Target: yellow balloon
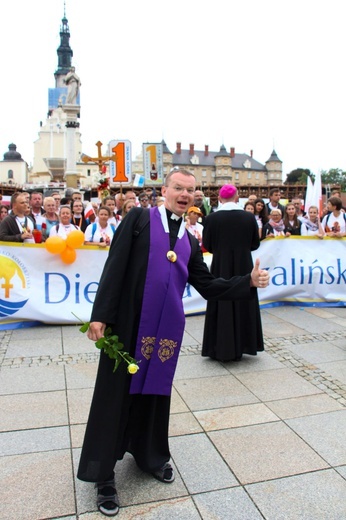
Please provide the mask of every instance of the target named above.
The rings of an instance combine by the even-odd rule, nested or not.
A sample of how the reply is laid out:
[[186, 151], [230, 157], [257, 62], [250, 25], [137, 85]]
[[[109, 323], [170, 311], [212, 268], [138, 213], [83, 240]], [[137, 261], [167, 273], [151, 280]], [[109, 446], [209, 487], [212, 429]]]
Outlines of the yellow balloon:
[[66, 239], [67, 246], [73, 249], [77, 248], [83, 245], [84, 243], [85, 238], [84, 237], [84, 233], [80, 230], [75, 230], [70, 233], [69, 234]]
[[66, 246], [66, 241], [60, 237], [58, 236], [52, 236], [47, 239], [45, 243], [45, 248], [46, 246], [47, 251], [53, 254], [57, 254], [61, 253], [65, 250]]
[[60, 255], [63, 262], [67, 264], [72, 264], [75, 260], [77, 255], [76, 254], [75, 250], [67, 246], [65, 250]]

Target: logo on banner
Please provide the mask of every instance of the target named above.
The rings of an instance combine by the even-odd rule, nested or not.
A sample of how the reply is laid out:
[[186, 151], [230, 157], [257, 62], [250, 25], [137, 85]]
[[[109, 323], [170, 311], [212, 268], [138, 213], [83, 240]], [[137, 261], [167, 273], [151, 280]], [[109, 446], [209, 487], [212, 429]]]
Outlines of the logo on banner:
[[20, 260], [13, 255], [7, 254], [6, 255], [0, 254], [0, 317], [10, 317], [20, 310], [27, 303], [28, 299], [27, 297], [30, 284], [26, 267]]

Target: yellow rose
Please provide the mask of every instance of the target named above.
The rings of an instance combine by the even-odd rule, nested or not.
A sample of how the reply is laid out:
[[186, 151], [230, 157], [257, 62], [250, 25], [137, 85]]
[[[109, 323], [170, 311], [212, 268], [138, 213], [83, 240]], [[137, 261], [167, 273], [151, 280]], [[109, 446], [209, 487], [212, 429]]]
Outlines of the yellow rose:
[[132, 363], [128, 365], [128, 371], [130, 374], [134, 374], [138, 371], [139, 367], [136, 364]]

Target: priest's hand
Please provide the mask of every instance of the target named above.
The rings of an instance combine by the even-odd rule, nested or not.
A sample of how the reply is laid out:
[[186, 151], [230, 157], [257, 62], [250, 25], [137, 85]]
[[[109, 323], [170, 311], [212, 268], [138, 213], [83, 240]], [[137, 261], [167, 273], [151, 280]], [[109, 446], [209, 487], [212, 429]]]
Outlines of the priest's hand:
[[87, 332], [87, 335], [89, 339], [96, 342], [98, 340], [104, 336], [104, 333], [106, 328], [106, 324], [101, 322], [91, 322], [89, 326], [89, 328]]
[[254, 268], [253, 269], [251, 273], [250, 285], [253, 287], [264, 288], [268, 286], [269, 284], [270, 277], [268, 271], [260, 269], [259, 270], [260, 260], [256, 259]]

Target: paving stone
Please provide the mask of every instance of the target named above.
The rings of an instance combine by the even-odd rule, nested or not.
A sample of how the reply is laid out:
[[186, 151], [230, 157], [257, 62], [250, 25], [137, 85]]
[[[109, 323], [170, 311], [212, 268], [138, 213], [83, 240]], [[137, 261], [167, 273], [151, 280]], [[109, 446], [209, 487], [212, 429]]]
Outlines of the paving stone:
[[195, 412], [196, 417], [206, 431], [210, 431], [249, 425], [270, 422], [280, 420], [274, 413], [272, 413], [264, 404], [261, 403], [257, 404], [252, 404], [243, 406], [239, 406]]
[[251, 374], [243, 373], [237, 374], [237, 378], [257, 397], [263, 401], [268, 401], [314, 394], [321, 392], [314, 385], [304, 380], [288, 368], [275, 371], [267, 371], [252, 373]]
[[248, 495], [241, 487], [234, 488], [217, 491], [194, 495], [194, 500], [203, 519], [222, 520], [230, 519], [235, 520], [259, 520], [263, 519], [257, 508]]
[[198, 433], [203, 431], [202, 427], [191, 412], [186, 412], [188, 413], [173, 414], [170, 416], [169, 431], [169, 436], [175, 436], [188, 435], [194, 433]]
[[307, 417], [302, 417], [294, 419], [289, 419], [286, 421], [289, 426], [323, 458], [331, 465], [341, 465], [346, 464], [346, 447], [345, 442], [346, 420], [346, 409]]
[[282, 400], [267, 402], [266, 405], [270, 409], [278, 416], [282, 419], [285, 419], [311, 415], [342, 409], [342, 406], [335, 400], [325, 394], [316, 394], [318, 395], [305, 396]]
[[20, 393], [61, 390], [65, 390], [65, 378], [63, 368], [56, 365], [53, 365], [48, 367], [21, 367], [17, 370], [3, 367], [0, 373], [0, 395], [20, 394]]
[[300, 475], [246, 486], [246, 489], [266, 519], [285, 520], [340, 520], [346, 518], [346, 503], [345, 499], [346, 489], [346, 481], [332, 469], [314, 472], [306, 475]]
[[72, 448], [80, 448], [82, 445], [84, 438], [86, 426], [86, 424], [76, 424], [70, 426], [71, 444]]
[[87, 353], [90, 352], [98, 352], [98, 350], [95, 346], [94, 342], [93, 342], [87, 338], [86, 334], [78, 333], [80, 334], [75, 336], [71, 335], [64, 336], [63, 342], [62, 347], [63, 345], [63, 353], [66, 354]]
[[341, 384], [345, 385], [346, 383], [346, 360], [342, 360], [338, 361], [325, 363], [321, 363], [319, 364], [320, 368], [338, 380]]
[[179, 380], [175, 382], [175, 387], [189, 408], [194, 411], [253, 403], [258, 402], [258, 399], [243, 385], [232, 375], [218, 377], [208, 377], [196, 379]]
[[89, 414], [91, 402], [93, 394], [93, 388], [86, 388], [82, 389], [78, 389], [68, 390], [68, 405], [70, 421], [70, 424], [77, 424], [86, 423]]
[[82, 364], [74, 364], [66, 365], [65, 368], [67, 387], [68, 389], [87, 388], [94, 388], [97, 373], [98, 365], [97, 363], [84, 363]]
[[1, 431], [9, 431], [68, 425], [66, 395], [64, 391], [57, 392], [49, 392], [26, 394], [21, 394], [10, 396], [0, 396], [0, 427]]
[[[4, 457], [0, 457], [0, 492], [1, 518], [5, 519], [26, 520], [34, 520], [52, 518], [76, 514], [75, 507], [71, 457], [69, 450], [60, 450], [41, 453], [34, 453]], [[18, 499], [18, 492], [21, 498]], [[14, 500], [13, 492], [16, 496]]]
[[35, 452], [40, 452], [65, 449], [70, 448], [70, 444], [69, 429], [67, 425], [62, 427], [57, 427], [34, 429], [0, 433], [0, 455], [4, 456]]
[[174, 518], [181, 520], [200, 520], [200, 516], [192, 499], [188, 497], [183, 497], [179, 498], [175, 498], [159, 502], [153, 502], [136, 506], [121, 508], [120, 512], [122, 520], [132, 520], [136, 519], [145, 520], [171, 520]]
[[234, 476], [213, 445], [205, 434], [197, 434], [178, 437], [174, 437], [170, 439], [170, 447], [172, 456], [181, 475], [190, 493], [199, 493], [234, 486], [238, 483]]
[[226, 375], [228, 374], [227, 370], [219, 363], [208, 358], [203, 358], [199, 356], [181, 356], [179, 359], [175, 375], [175, 382], [184, 379], [195, 378], [209, 376], [207, 377]]
[[320, 457], [287, 426], [282, 423], [275, 422], [264, 424], [211, 432], [208, 435], [219, 452], [241, 483], [245, 484], [313, 471], [328, 467], [327, 463]]
[[273, 370], [277, 369], [282, 368], [281, 364], [272, 356], [265, 352], [259, 352], [257, 356], [243, 355], [243, 356], [240, 362], [232, 363], [226, 363], [222, 365], [231, 373], [234, 374], [245, 372], [253, 372], [273, 369]]
[[302, 344], [292, 345], [288, 347], [292, 352], [294, 352], [309, 362], [316, 364], [342, 360], [346, 360], [346, 351], [337, 347], [326, 341], [322, 342], [316, 342], [304, 345]]
[[10, 358], [16, 358], [38, 356], [43, 356], [48, 354], [54, 356], [61, 354], [62, 350], [61, 341], [57, 339], [52, 339], [49, 335], [45, 335], [42, 337], [37, 337], [33, 339], [27, 337], [25, 340], [11, 341], [8, 347], [5, 357]]
[[175, 388], [175, 385], [173, 384], [172, 392], [171, 397], [171, 407], [170, 411], [171, 415], [177, 413], [187, 412], [190, 410], [189, 409], [184, 401]]

